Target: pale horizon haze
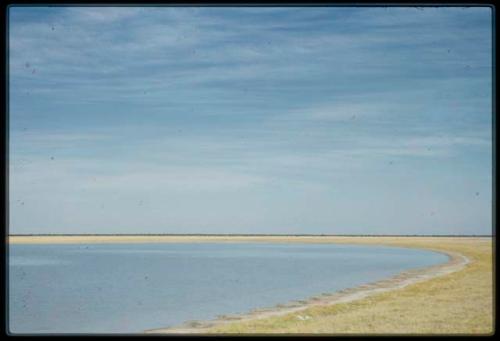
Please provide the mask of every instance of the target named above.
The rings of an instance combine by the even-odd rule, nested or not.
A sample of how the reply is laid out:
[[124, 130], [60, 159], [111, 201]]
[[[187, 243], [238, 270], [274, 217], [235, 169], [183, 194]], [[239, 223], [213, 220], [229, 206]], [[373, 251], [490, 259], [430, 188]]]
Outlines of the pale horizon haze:
[[138, 234], [142, 233], [215, 234], [492, 234], [492, 8], [485, 7], [51, 7], [10, 6], [8, 11], [9, 131], [9, 234]]

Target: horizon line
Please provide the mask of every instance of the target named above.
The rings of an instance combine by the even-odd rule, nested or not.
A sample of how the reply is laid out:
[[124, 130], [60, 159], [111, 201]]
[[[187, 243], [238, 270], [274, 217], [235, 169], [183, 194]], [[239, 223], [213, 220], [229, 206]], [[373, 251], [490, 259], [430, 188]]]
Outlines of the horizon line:
[[249, 234], [217, 233], [189, 233], [185, 234], [179, 233], [117, 233], [94, 233], [96, 234], [88, 233], [79, 234], [47, 233], [39, 234], [35, 233], [33, 234], [7, 234], [7, 236], [317, 236], [333, 237], [338, 236], [357, 236], [394, 237], [447, 237], [451, 236], [456, 237], [494, 237], [496, 234]]

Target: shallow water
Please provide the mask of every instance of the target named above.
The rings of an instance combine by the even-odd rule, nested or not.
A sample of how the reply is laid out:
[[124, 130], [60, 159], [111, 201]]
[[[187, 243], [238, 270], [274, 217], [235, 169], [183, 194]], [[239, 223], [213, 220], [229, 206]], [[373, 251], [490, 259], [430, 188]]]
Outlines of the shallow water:
[[178, 325], [186, 321], [212, 319], [221, 314], [244, 313], [254, 308], [271, 306], [328, 292], [332, 292], [385, 278], [405, 270], [447, 262], [447, 256], [429, 251], [387, 247], [322, 244], [219, 243], [166, 243], [162, 244], [95, 244], [9, 245], [9, 325], [11, 333], [139, 333], [145, 330]]

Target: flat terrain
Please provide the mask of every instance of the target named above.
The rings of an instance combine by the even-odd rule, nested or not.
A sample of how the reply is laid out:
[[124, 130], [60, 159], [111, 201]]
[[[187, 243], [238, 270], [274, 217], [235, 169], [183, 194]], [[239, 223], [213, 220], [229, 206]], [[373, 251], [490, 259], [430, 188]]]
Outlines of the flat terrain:
[[[459, 255], [468, 261], [448, 272], [435, 272], [435, 277], [431, 277], [389, 290], [374, 292], [370, 296], [329, 304], [313, 304], [288, 313], [285, 310], [278, 314], [262, 313], [251, 318], [233, 322], [228, 320], [206, 325], [202, 328], [180, 329], [186, 333], [203, 333], [272, 334], [276, 333], [323, 334], [490, 334], [494, 332], [492, 238], [458, 237], [350, 237], [314, 236], [62, 236], [11, 236], [8, 243], [115, 243], [160, 242], [276, 242], [373, 244], [426, 249], [447, 253], [451, 256], [450, 267]], [[170, 328], [152, 332], [167, 333], [176, 332]]]

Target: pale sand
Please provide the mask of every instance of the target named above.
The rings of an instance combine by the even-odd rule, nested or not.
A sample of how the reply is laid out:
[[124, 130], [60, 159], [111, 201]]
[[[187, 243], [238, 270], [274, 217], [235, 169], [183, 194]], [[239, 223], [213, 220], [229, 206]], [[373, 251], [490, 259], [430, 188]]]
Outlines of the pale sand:
[[[211, 321], [192, 321], [178, 327], [149, 330], [145, 333], [176, 334], [183, 334], [202, 333], [211, 328], [236, 321], [247, 321], [285, 315], [301, 311], [314, 306], [331, 305], [354, 301], [380, 293], [403, 288], [409, 285], [458, 271], [468, 264], [469, 259], [459, 253], [441, 249], [438, 244], [445, 242], [486, 239], [481, 237], [387, 237], [365, 236], [361, 237], [341, 236], [11, 236], [8, 242], [12, 244], [50, 244], [77, 243], [170, 243], [193, 242], [255, 242], [302, 243], [374, 244], [415, 248], [425, 248], [446, 254], [450, 257], [447, 263], [426, 268], [407, 271], [388, 279], [372, 283], [330, 294], [325, 294], [299, 301], [291, 302], [274, 307], [255, 310], [245, 314], [227, 316], [223, 316]], [[309, 317], [297, 315], [305, 320]]]
[[419, 237], [391, 236], [387, 237], [369, 236], [267, 236], [241, 236], [191, 235], [181, 235], [177, 236], [171, 235], [150, 236], [144, 235], [90, 236], [24, 236], [18, 235], [16, 236], [8, 236], [8, 242], [11, 244], [71, 244], [94, 243], [180, 243], [203, 242], [283, 242], [287, 243], [291, 242], [306, 243], [362, 243], [375, 244], [405, 240], [426, 240], [435, 239], [441, 241], [459, 238], [463, 240], [468, 239], [480, 239], [477, 237]]

